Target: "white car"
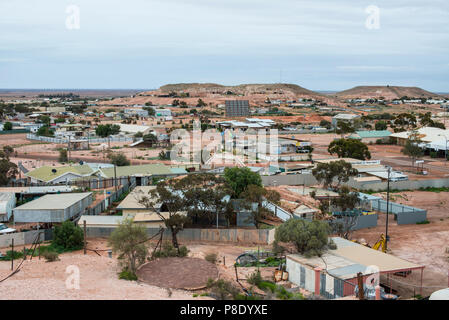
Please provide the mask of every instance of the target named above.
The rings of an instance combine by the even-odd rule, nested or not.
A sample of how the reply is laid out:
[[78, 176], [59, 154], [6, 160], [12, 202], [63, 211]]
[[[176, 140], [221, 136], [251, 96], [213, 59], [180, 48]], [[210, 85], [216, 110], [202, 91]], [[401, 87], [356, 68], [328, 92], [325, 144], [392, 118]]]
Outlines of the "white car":
[[0, 224], [0, 234], [4, 234], [11, 233], [16, 231], [16, 229], [10, 228], [8, 228], [5, 224], [1, 223]]

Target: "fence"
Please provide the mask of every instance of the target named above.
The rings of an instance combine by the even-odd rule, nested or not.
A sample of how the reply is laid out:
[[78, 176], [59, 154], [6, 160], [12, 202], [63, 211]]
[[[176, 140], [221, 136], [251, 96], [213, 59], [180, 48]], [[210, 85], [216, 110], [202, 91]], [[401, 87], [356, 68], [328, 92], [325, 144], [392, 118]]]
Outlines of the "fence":
[[103, 212], [107, 210], [108, 208], [112, 203], [113, 202], [118, 200], [123, 193], [127, 192], [131, 189], [132, 189], [136, 186], [136, 182], [134, 178], [134, 181], [130, 182], [127, 181], [121, 185], [121, 186], [117, 191], [110, 194], [104, 199], [99, 203], [93, 207], [87, 209], [87, 215], [99, 215]]
[[318, 181], [316, 180], [312, 174], [293, 174], [289, 175], [279, 175], [265, 176], [261, 176], [262, 180], [264, 186], [268, 186], [289, 185], [303, 185], [308, 186], [317, 185]]
[[[388, 207], [388, 212], [394, 214], [397, 221], [398, 225], [409, 224], [414, 224], [418, 222], [422, 222], [426, 220], [427, 216], [427, 212], [426, 210], [400, 204], [391, 202], [389, 202]], [[380, 199], [371, 200], [372, 209], [377, 211], [387, 213], [387, 201]]]
[[[244, 243], [267, 244], [271, 244], [274, 239], [274, 229], [266, 230], [268, 229], [184, 229], [177, 234], [177, 238], [179, 242], [188, 241], [197, 241], [227, 243]], [[115, 228], [113, 227], [87, 227], [86, 232], [88, 237], [107, 237], [112, 233]], [[150, 237], [155, 235], [159, 232], [159, 228], [147, 228], [147, 233]], [[171, 232], [167, 230], [164, 230], [163, 239], [167, 240], [171, 240]]]
[[[419, 180], [390, 182], [390, 190], [416, 190], [428, 188], [436, 188], [449, 187], [449, 178], [444, 179], [437, 179]], [[355, 181], [351, 179], [347, 184], [349, 186], [359, 190], [383, 191], [387, 190], [387, 182], [369, 183], [360, 183]]]
[[[120, 142], [132, 142], [133, 138], [132, 137], [120, 136], [112, 136], [109, 138], [95, 138], [77, 137], [76, 140], [85, 140], [86, 142], [93, 143], [97, 143]], [[65, 144], [69, 142], [69, 138], [59, 138], [43, 136], [39, 136], [34, 134], [27, 134], [27, 139], [31, 140], [35, 140], [59, 144]], [[75, 138], [70, 140], [75, 140]]]
[[39, 241], [44, 241], [52, 239], [52, 234], [53, 234], [51, 229], [43, 229], [39, 230], [35, 230], [23, 232], [19, 232], [8, 234], [0, 235], [0, 248], [6, 248], [10, 246], [13, 238], [15, 246], [19, 245], [23, 245], [32, 244], [36, 238], [39, 233]]

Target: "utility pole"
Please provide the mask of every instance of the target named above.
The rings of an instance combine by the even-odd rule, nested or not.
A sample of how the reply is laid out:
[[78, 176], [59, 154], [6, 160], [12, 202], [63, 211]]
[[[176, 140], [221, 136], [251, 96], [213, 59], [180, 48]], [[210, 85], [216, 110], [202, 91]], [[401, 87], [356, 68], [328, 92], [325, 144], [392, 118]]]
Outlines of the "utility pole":
[[83, 221], [84, 237], [84, 255], [86, 255], [86, 220]]
[[386, 220], [386, 227], [385, 246], [385, 252], [387, 252], [389, 238], [388, 233], [389, 212], [389, 200], [390, 184], [390, 180], [391, 166], [388, 170], [387, 191], [387, 202], [386, 215], [387, 213]]
[[116, 164], [114, 164], [114, 180], [115, 192], [117, 192], [117, 181], [116, 168]]
[[68, 145], [68, 159], [67, 159], [69, 163], [70, 161], [70, 157], [71, 159], [70, 154], [70, 147], [71, 141], [71, 137], [69, 134]]
[[363, 275], [360, 271], [358, 274], [357, 272], [358, 288], [358, 296], [359, 300], [363, 300], [365, 299], [364, 294]]

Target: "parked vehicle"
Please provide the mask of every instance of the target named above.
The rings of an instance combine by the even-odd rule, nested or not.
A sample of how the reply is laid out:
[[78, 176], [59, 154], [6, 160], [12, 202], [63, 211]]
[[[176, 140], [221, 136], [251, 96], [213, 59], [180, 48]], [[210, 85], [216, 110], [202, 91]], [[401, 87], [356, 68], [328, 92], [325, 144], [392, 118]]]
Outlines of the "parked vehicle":
[[16, 229], [10, 228], [8, 228], [5, 224], [1, 223], [0, 226], [0, 234], [6, 234], [16, 232]]

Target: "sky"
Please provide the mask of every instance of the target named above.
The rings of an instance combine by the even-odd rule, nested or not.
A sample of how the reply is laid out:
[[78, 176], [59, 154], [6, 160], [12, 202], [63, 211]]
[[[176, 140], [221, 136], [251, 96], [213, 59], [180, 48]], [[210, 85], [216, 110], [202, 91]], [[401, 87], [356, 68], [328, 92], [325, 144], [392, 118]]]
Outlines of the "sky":
[[416, 86], [434, 92], [449, 92], [449, 0], [276, 0], [69, 0], [0, 0], [0, 88], [152, 89], [168, 83], [197, 82], [209, 82], [230, 85], [249, 83], [293, 83], [311, 90], [343, 90], [360, 85], [387, 85]]

